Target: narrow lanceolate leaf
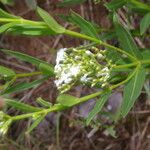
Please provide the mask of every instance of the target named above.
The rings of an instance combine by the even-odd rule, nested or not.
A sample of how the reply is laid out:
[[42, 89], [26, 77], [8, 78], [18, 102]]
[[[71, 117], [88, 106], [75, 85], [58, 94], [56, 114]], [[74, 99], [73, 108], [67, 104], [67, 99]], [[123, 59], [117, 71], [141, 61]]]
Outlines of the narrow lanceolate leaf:
[[147, 13], [143, 18], [140, 23], [140, 33], [142, 36], [149, 27], [150, 25], [150, 13]]
[[117, 36], [121, 46], [124, 50], [132, 55], [137, 58], [141, 59], [142, 57], [138, 48], [137, 47], [136, 43], [134, 41], [134, 39], [133, 39], [131, 34], [129, 30], [121, 25], [118, 21], [118, 18], [116, 14], [114, 14], [114, 18], [113, 19], [116, 31]]
[[8, 13], [2, 9], [0, 7], [0, 18], [10, 18], [15, 19], [22, 18]]
[[90, 113], [89, 114], [86, 120], [86, 124], [89, 125], [92, 120], [102, 109], [104, 105], [107, 101], [111, 93], [110, 90], [109, 92], [102, 94], [98, 100], [97, 101], [94, 107]]
[[49, 65], [49, 68], [50, 66], [53, 71], [53, 66], [50, 64], [49, 64], [46, 62], [37, 58], [30, 56], [26, 54], [15, 51], [3, 49], [0, 49], [0, 51], [1, 51], [9, 55], [14, 56], [14, 57], [19, 59], [23, 61], [25, 61], [38, 66], [42, 63], [42, 64], [46, 64]]
[[127, 1], [125, 0], [113, 0], [110, 2], [105, 4], [106, 7], [110, 10], [115, 10], [121, 7], [125, 4], [126, 4]]
[[12, 93], [19, 92], [32, 88], [37, 86], [41, 84], [46, 80], [49, 78], [47, 77], [43, 77], [43, 78], [36, 80], [32, 82], [26, 83], [28, 82], [22, 82], [17, 84], [17, 85], [7, 88], [2, 94], [8, 94]]
[[129, 82], [125, 85], [124, 90], [123, 102], [121, 108], [121, 114], [124, 118], [125, 117], [133, 106], [135, 102], [140, 94], [143, 86], [144, 84], [146, 73], [145, 69], [141, 67], [139, 67], [135, 74]]
[[0, 77], [9, 78], [9, 77], [13, 77], [17, 74], [12, 70], [3, 66], [0, 66]]
[[1, 25], [0, 28], [0, 34], [6, 31], [10, 28], [16, 25], [16, 23], [6, 23], [8, 24]]
[[38, 7], [37, 6], [37, 11], [39, 15], [49, 27], [49, 28], [55, 32], [56, 33], [64, 33], [65, 32], [65, 28], [60, 25], [55, 21], [53, 17], [52, 17], [44, 10]]
[[150, 12], [150, 5], [146, 4], [147, 3], [142, 2], [139, 0], [129, 0], [127, 4], [127, 8], [128, 8], [134, 12], [143, 13]]
[[62, 105], [68, 107], [70, 107], [78, 103], [79, 102], [78, 98], [75, 97], [67, 94], [60, 94], [57, 98], [57, 102], [58, 102]]
[[39, 67], [40, 63], [45, 63], [45, 62], [41, 60], [34, 57], [30, 56], [26, 54], [25, 54], [15, 51], [8, 50], [4, 49], [0, 49], [0, 51], [1, 51], [9, 55], [11, 55], [21, 60], [28, 62], [32, 64], [38, 65]]
[[87, 21], [78, 14], [72, 11], [70, 16], [69, 17], [70, 21], [74, 23], [75, 24], [80, 27], [81, 31], [87, 35], [98, 39], [98, 37], [99, 39], [98, 34], [96, 30], [92, 24], [88, 21]]
[[26, 132], [27, 133], [29, 133], [41, 123], [44, 118], [45, 118], [46, 114], [45, 114], [38, 116], [34, 121], [32, 125], [30, 126]]
[[38, 107], [31, 106], [27, 104], [25, 104], [16, 100], [8, 99], [4, 98], [4, 100], [6, 103], [6, 105], [12, 107], [16, 109], [24, 112], [29, 112], [27, 113], [32, 112], [36, 112], [41, 110], [41, 108], [36, 108]]
[[1, 2], [5, 5], [12, 5], [10, 6], [14, 5], [14, 0], [0, 0], [0, 2]]
[[14, 35], [20, 35], [35, 36], [39, 36], [49, 35], [53, 35], [57, 34], [46, 25], [37, 25], [35, 26], [27, 24], [20, 24], [15, 26], [14, 26], [8, 30], [6, 31]]

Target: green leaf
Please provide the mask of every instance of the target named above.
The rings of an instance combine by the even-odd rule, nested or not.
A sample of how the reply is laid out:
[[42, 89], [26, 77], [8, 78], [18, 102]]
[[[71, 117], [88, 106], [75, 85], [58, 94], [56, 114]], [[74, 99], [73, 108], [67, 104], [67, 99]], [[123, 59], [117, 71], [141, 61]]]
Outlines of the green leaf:
[[58, 24], [54, 19], [55, 18], [53, 18], [44, 10], [39, 7], [37, 7], [37, 11], [39, 15], [49, 27], [49, 28], [55, 32], [61, 34], [59, 33], [64, 33], [65, 32], [65, 28]]
[[128, 8], [134, 12], [145, 13], [150, 12], [150, 5], [144, 3], [139, 1], [140, 0], [130, 0], [129, 2], [128, 0], [127, 7]]
[[16, 100], [15, 100], [4, 98], [4, 100], [8, 106], [12, 107], [18, 110], [29, 113], [32, 112], [36, 112], [42, 110], [41, 108], [34, 107], [27, 104], [25, 104]]
[[122, 6], [126, 4], [127, 1], [125, 0], [113, 0], [110, 2], [105, 4], [106, 8], [110, 10], [115, 10], [122, 7]]
[[54, 69], [53, 65], [49, 64], [46, 62], [37, 58], [30, 56], [26, 54], [21, 53], [16, 51], [7, 50], [3, 49], [0, 49], [0, 51], [2, 51], [7, 54], [10, 55], [11, 55], [19, 59], [30, 63], [33, 64], [37, 65], [41, 70], [43, 72], [46, 74], [48, 74], [52, 76], [54, 76]]
[[68, 6], [77, 5], [82, 3], [86, 1], [87, 0], [63, 0], [63, 2], [59, 3], [58, 6]]
[[46, 114], [42, 114], [44, 115], [37, 116], [37, 117], [34, 121], [32, 125], [30, 126], [26, 132], [27, 133], [29, 133], [41, 123], [44, 118], [45, 118]]
[[143, 35], [150, 25], [150, 13], [147, 13], [143, 18], [140, 23], [140, 34]]
[[12, 70], [3, 66], [0, 66], [0, 77], [8, 78], [13, 77], [17, 74]]
[[25, 82], [19, 83], [16, 85], [8, 88], [1, 94], [8, 94], [12, 93], [19, 92], [32, 88], [37, 86], [41, 84], [46, 80], [49, 78], [47, 76], [42, 78], [29, 83]]
[[4, 5], [8, 4], [6, 5], [12, 5], [10, 6], [14, 5], [14, 0], [0, 0], [0, 3], [1, 1]]
[[78, 98], [75, 97], [67, 94], [60, 94], [57, 98], [57, 103], [58, 101], [61, 105], [69, 107], [73, 106], [73, 105], [78, 103], [79, 102]]
[[52, 65], [43, 63], [40, 63], [39, 68], [43, 73], [44, 74], [53, 76], [54, 74], [54, 67], [53, 69]]
[[82, 32], [85, 33], [85, 34], [98, 39], [98, 37], [99, 39], [98, 34], [96, 30], [92, 24], [88, 21], [87, 21], [78, 14], [72, 11], [71, 10], [71, 14], [69, 18], [71, 22], [72, 22], [78, 26], [79, 26]]
[[141, 53], [143, 57], [143, 60], [150, 60], [150, 50], [146, 50]]
[[8, 24], [1, 25], [0, 28], [0, 34], [6, 31], [10, 28], [16, 25], [16, 23], [6, 23]]
[[14, 26], [14, 27], [9, 29], [7, 32], [8, 32], [15, 35], [25, 35], [30, 36], [28, 35], [33, 36], [49, 35], [56, 35], [56, 33], [47, 26], [41, 25], [37, 26], [39, 25], [34, 26], [32, 25], [33, 26], [26, 24], [19, 24], [21, 25]]
[[39, 66], [41, 64], [39, 63], [44, 63], [48, 64], [48, 63], [42, 60], [36, 58], [28, 55], [26, 54], [25, 54], [15, 51], [8, 50], [4, 49], [0, 49], [0, 51], [1, 51], [7, 54], [15, 57], [23, 61], [30, 62], [28, 63], [34, 64]]
[[129, 82], [125, 85], [124, 90], [123, 102], [121, 108], [121, 114], [124, 118], [125, 117], [133, 106], [136, 100], [140, 94], [143, 86], [144, 84], [146, 73], [145, 69], [141, 67], [139, 67], [135, 74]]
[[115, 13], [113, 19], [116, 31], [117, 36], [120, 42], [122, 48], [127, 52], [131, 54], [135, 57], [141, 59], [142, 57], [138, 48], [137, 47], [136, 43], [135, 45], [134, 39], [133, 39], [131, 34], [129, 30], [121, 25], [118, 21], [117, 16]]
[[0, 7], [0, 18], [10, 18], [15, 19], [22, 18], [8, 13], [2, 9]]
[[42, 106], [46, 108], [50, 108], [52, 105], [53, 104], [49, 102], [44, 100], [40, 97], [38, 98], [37, 98], [36, 102]]
[[89, 125], [92, 120], [101, 110], [108, 99], [111, 93], [111, 91], [107, 91], [109, 92], [102, 94], [98, 100], [97, 100], [95, 105], [91, 112], [89, 114], [86, 120], [86, 125]]

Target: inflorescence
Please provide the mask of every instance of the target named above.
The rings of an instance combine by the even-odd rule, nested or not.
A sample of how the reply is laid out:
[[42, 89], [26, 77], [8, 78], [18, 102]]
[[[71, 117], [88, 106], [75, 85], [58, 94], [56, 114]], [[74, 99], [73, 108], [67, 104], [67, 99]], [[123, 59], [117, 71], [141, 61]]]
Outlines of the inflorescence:
[[104, 50], [99, 50], [99, 49], [95, 47], [91, 47], [90, 49], [75, 48], [71, 48], [69, 49], [65, 48], [58, 50], [56, 60], [55, 70], [56, 78], [55, 83], [58, 89], [61, 93], [63, 93], [67, 91], [73, 86], [77, 83], [81, 83], [85, 85], [89, 85], [92, 87], [96, 85], [101, 85], [101, 87], [106, 87], [108, 84], [108, 80], [110, 76], [110, 72], [112, 67], [113, 67], [111, 60], [107, 60], [106, 55], [106, 51]]

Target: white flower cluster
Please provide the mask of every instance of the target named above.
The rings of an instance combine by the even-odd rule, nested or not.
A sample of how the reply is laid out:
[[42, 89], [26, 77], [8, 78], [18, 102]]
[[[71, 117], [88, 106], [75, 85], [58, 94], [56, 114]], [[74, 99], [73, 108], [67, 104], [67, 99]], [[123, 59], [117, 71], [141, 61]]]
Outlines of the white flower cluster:
[[11, 125], [12, 121], [12, 120], [6, 117], [6, 114], [1, 111], [0, 112], [0, 136], [2, 136], [6, 134], [8, 130], [10, 125]]
[[110, 76], [111, 62], [106, 60], [105, 55], [105, 51], [99, 50], [98, 48], [94, 47], [93, 47], [89, 49], [76, 49], [74, 48], [70, 49], [64, 48], [59, 50], [57, 54], [55, 69], [56, 78], [55, 83], [58, 89], [61, 93], [65, 92], [78, 82], [82, 83], [83, 84], [87, 84], [93, 87], [94, 86], [97, 84], [101, 85], [103, 87], [107, 85], [107, 80], [108, 80]]

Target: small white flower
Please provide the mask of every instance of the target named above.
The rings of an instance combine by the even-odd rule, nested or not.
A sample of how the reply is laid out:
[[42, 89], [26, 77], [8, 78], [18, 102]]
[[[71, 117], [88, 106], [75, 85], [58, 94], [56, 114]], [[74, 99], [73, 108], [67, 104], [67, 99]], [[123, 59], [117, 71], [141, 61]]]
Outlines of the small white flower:
[[87, 52], [86, 50], [86, 54], [90, 56], [91, 55], [93, 54], [88, 50]]
[[97, 53], [97, 58], [99, 59], [103, 59], [105, 57], [103, 55], [99, 53], [98, 55]]
[[67, 84], [71, 83], [72, 82], [72, 78], [68, 78], [65, 82]]
[[58, 64], [65, 59], [64, 52], [68, 49], [66, 48], [61, 48], [63, 49], [59, 49], [57, 53], [56, 62], [56, 64]]
[[70, 71], [70, 72], [73, 76], [77, 76], [80, 72], [80, 67], [78, 66], [72, 66], [69, 71]]
[[76, 60], [80, 60], [82, 58], [79, 56], [75, 56], [75, 58]]
[[104, 72], [108, 72], [109, 71], [108, 67], [103, 68], [101, 71]]
[[80, 81], [84, 83], [88, 82], [88, 78], [86, 77], [89, 75], [85, 74], [80, 78]]

